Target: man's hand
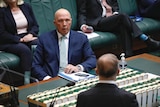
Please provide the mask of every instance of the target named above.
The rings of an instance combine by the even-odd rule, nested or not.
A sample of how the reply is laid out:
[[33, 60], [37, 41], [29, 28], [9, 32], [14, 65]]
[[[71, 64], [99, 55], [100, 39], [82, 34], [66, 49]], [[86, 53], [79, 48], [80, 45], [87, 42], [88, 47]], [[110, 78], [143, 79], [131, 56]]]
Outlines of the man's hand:
[[106, 0], [102, 0], [102, 3], [103, 5], [106, 9], [106, 16], [108, 17], [113, 15], [112, 8], [111, 6], [107, 4]]
[[64, 72], [69, 74], [74, 72], [78, 72], [79, 70], [79, 68], [78, 67], [71, 64], [68, 64], [64, 70]]
[[83, 24], [81, 30], [85, 33], [92, 33], [94, 30], [92, 26], [84, 25]]

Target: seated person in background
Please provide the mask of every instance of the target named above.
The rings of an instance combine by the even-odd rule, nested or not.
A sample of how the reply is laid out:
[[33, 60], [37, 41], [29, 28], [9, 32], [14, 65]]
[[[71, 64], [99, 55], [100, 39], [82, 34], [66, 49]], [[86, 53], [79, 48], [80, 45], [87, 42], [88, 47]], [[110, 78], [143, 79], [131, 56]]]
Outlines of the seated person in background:
[[96, 66], [96, 57], [93, 52], [90, 45], [86, 35], [79, 33], [76, 31], [70, 30], [71, 25], [72, 21], [71, 15], [68, 10], [64, 9], [60, 9], [55, 12], [54, 21], [53, 21], [57, 29], [43, 34], [39, 36], [39, 43], [36, 49], [34, 56], [32, 67], [32, 71], [34, 76], [40, 80], [44, 80], [57, 76], [58, 72], [64, 72], [69, 73], [81, 71], [89, 71], [95, 68]]
[[31, 6], [26, 3], [22, 0], [0, 0], [0, 41], [0, 51], [3, 51], [7, 52], [12, 53], [20, 57], [20, 64], [21, 72], [24, 73], [26, 72], [24, 71], [31, 71], [32, 57], [32, 53], [31, 48], [30, 50], [32, 44], [37, 44], [38, 41], [37, 36], [39, 31], [39, 27], [36, 20], [33, 12]]
[[137, 0], [138, 5], [139, 9], [139, 15], [143, 17], [147, 17], [154, 18], [160, 20], [160, 16], [159, 12], [160, 8], [160, 0]]
[[132, 48], [132, 38], [138, 38], [146, 43], [149, 47], [156, 48], [160, 48], [160, 42], [158, 41], [156, 41], [150, 38], [142, 32], [136, 24], [136, 23], [131, 20], [128, 15], [118, 13], [118, 5], [117, 0], [77, 0], [77, 5], [78, 13], [77, 17], [78, 19], [78, 25], [80, 29], [84, 32], [92, 32], [93, 30], [88, 29], [87, 30], [88, 26], [92, 26], [94, 30], [98, 31], [111, 32], [120, 34], [122, 39], [122, 45], [126, 55], [128, 56], [132, 56], [133, 55]]
[[120, 71], [118, 67], [118, 63], [119, 61], [115, 55], [113, 54], [107, 53], [109, 54], [105, 54], [100, 57], [99, 58], [97, 62], [96, 72], [99, 77], [99, 84], [98, 82], [95, 86], [88, 90], [80, 93], [78, 94], [77, 103], [76, 107], [106, 107], [104, 106], [111, 107], [138, 107], [138, 102], [136, 99], [136, 98], [135, 94], [133, 94], [117, 87], [116, 82], [116, 77], [119, 73]]

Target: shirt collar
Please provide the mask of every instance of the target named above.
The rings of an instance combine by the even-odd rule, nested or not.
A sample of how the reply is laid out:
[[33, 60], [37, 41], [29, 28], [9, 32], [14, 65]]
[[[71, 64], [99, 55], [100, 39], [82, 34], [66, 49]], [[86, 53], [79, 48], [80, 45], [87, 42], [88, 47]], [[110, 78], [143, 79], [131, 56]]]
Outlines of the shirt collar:
[[99, 80], [99, 83], [106, 83], [118, 85], [116, 83], [116, 81], [110, 80]]
[[[59, 40], [62, 36], [62, 34], [57, 31], [58, 37]], [[70, 32], [69, 32], [65, 35], [68, 40], [69, 36]]]

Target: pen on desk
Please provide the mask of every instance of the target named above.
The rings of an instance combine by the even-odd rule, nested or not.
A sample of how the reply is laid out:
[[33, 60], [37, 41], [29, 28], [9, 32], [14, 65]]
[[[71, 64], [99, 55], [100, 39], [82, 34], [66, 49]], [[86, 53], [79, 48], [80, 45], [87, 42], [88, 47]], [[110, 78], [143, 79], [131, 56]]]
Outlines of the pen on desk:
[[84, 77], [90, 76], [88, 74], [87, 74], [78, 73], [74, 75]]

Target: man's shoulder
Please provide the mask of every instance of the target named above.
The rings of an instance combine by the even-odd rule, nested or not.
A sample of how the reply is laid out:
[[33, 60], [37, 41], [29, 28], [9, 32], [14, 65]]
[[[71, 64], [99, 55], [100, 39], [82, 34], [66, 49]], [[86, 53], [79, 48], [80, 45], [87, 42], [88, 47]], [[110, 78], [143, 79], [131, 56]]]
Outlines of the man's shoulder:
[[80, 32], [74, 30], [70, 30], [71, 34], [80, 34]]
[[120, 87], [119, 91], [121, 95], [125, 97], [125, 96], [128, 97], [130, 97], [136, 95], [132, 93], [121, 88]]
[[87, 37], [84, 33], [77, 31], [73, 30], [69, 31], [72, 33], [69, 34], [74, 35], [75, 35], [86, 38]]

